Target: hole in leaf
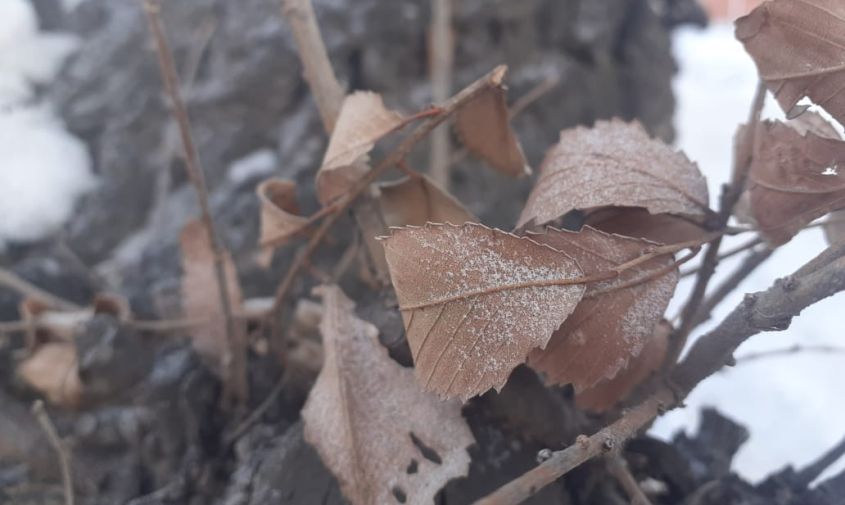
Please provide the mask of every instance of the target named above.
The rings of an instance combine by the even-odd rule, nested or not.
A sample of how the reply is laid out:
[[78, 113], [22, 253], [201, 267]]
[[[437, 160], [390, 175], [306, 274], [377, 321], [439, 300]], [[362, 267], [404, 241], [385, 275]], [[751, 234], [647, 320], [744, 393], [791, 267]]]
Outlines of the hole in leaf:
[[413, 432], [409, 432], [410, 437], [415, 446], [416, 446], [422, 455], [428, 460], [438, 465], [442, 464], [442, 460], [438, 453], [434, 450], [423, 443]]
[[406, 470], [407, 475], [408, 474], [413, 474], [417, 473], [418, 469], [418, 463], [416, 459], [412, 459]]
[[399, 503], [405, 503], [407, 499], [405, 492], [400, 487], [396, 486], [394, 486], [392, 490], [392, 492], [394, 496]]

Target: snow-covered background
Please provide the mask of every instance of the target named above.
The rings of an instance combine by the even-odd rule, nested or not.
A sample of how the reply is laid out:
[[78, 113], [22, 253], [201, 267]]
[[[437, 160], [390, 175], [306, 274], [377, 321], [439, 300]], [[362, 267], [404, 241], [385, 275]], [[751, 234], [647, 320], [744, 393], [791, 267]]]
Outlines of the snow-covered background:
[[[38, 239], [58, 229], [70, 215], [76, 199], [97, 184], [91, 173], [89, 156], [82, 142], [68, 134], [48, 106], [33, 101], [33, 85], [51, 80], [61, 62], [77, 45], [71, 37], [37, 32], [35, 16], [27, 0], [0, 0], [0, 217], [0, 243]], [[720, 373], [697, 388], [687, 401], [687, 408], [674, 411], [658, 421], [651, 433], [668, 438], [679, 429], [696, 429], [700, 407], [711, 405], [749, 427], [752, 436], [736, 460], [736, 470], [754, 480], [789, 463], [800, 465], [812, 460], [845, 435], [845, 412], [840, 385], [845, 364], [845, 354], [804, 354], [759, 359]], [[713, 204], [721, 183], [729, 178], [732, 140], [736, 125], [745, 120], [757, 80], [753, 63], [733, 37], [731, 26], [717, 24], [705, 30], [685, 29], [676, 32], [674, 43], [681, 70], [674, 85], [679, 101], [677, 114], [678, 146], [697, 162], [710, 181]], [[738, 357], [753, 351], [785, 348], [797, 343], [837, 345], [842, 336], [842, 317], [835, 314], [844, 302], [840, 294], [805, 311], [787, 332], [760, 334], [740, 349]], [[740, 301], [742, 293], [764, 289], [777, 277], [790, 272], [826, 247], [821, 232], [810, 229], [782, 248], [717, 309], [713, 321], [718, 321]], [[686, 280], [669, 312], [673, 315], [691, 285]], [[730, 272], [739, 259], [723, 262], [718, 273]], [[781, 115], [771, 99], [765, 113], [769, 116]]]

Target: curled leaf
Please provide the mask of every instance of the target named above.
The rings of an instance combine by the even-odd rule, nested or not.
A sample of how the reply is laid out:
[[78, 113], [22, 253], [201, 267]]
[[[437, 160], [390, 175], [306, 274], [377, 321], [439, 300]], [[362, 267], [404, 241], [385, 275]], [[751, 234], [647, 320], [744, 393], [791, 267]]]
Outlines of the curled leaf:
[[682, 216], [662, 213], [658, 214], [651, 214], [645, 209], [630, 207], [607, 207], [591, 212], [586, 216], [585, 224], [607, 233], [649, 240], [656, 243], [669, 244], [697, 240], [702, 240], [710, 234], [705, 228], [695, 221]]
[[[192, 220], [185, 225], [180, 236], [183, 276], [181, 286], [183, 311], [186, 318], [202, 322], [195, 326], [192, 336], [192, 344], [199, 354], [210, 360], [213, 365], [222, 374], [224, 363], [231, 350], [227, 341], [226, 321], [222, 307], [220, 293], [215, 270], [215, 255], [203, 222]], [[241, 306], [242, 300], [236, 271], [231, 257], [227, 253], [222, 260], [229, 290], [230, 306], [236, 308]], [[236, 322], [236, 338], [240, 339], [244, 333], [243, 322]]]
[[318, 198], [324, 206], [343, 194], [368, 171], [367, 155], [373, 148], [376, 142], [402, 125], [403, 119], [401, 115], [385, 107], [381, 95], [371, 92], [360, 91], [350, 94], [345, 98], [316, 179]]
[[845, 4], [839, 0], [771, 0], [764, 3], [736, 22], [736, 36], [743, 44], [756, 63], [760, 76], [775, 96], [788, 117], [795, 117], [807, 108], [796, 105], [803, 98], [807, 96], [841, 122], [845, 122], [845, 88], [841, 85], [845, 77], [845, 65], [842, 54], [845, 43]]
[[421, 226], [428, 222], [460, 224], [479, 221], [467, 209], [450, 194], [425, 175], [418, 177], [410, 177], [394, 182], [379, 185], [380, 194], [379, 200], [385, 224], [390, 227], [395, 227], [408, 225]]
[[257, 187], [256, 191], [261, 203], [260, 218], [261, 223], [260, 238], [260, 245], [267, 247], [277, 247], [283, 245], [302, 231], [308, 219], [301, 215], [296, 195], [296, 186], [293, 181], [281, 179], [270, 179], [263, 182]]
[[706, 182], [696, 166], [683, 153], [674, 151], [662, 142], [651, 138], [639, 124], [613, 120], [597, 122], [593, 128], [579, 127], [562, 131], [559, 142], [549, 150], [540, 169], [540, 174], [519, 219], [519, 227], [532, 223], [541, 225], [559, 218], [575, 209], [586, 210], [610, 206], [642, 207], [652, 214], [670, 213], [701, 217], [707, 214], [708, 195]]
[[392, 360], [378, 340], [378, 328], [354, 315], [354, 303], [335, 285], [317, 288], [324, 301], [324, 313], [320, 328], [324, 340], [325, 359], [323, 368], [302, 411], [306, 440], [316, 448], [322, 460], [337, 478], [344, 496], [354, 505], [401, 503], [422, 504], [433, 503], [435, 494], [450, 480], [467, 474], [470, 460], [466, 448], [475, 441], [462, 416], [458, 402], [444, 402], [421, 390], [410, 371]]
[[[665, 253], [622, 272], [616, 277], [606, 281], [589, 284], [583, 299], [572, 314], [553, 335], [545, 349], [535, 349], [529, 356], [528, 365], [544, 374], [548, 384], [573, 384], [577, 392], [588, 389], [602, 380], [613, 378], [630, 360], [638, 355], [654, 332], [655, 325], [660, 321], [677, 285], [679, 274], [672, 255]], [[587, 276], [607, 271], [647, 254], [655, 245], [646, 241], [604, 233], [585, 226], [579, 233], [548, 229], [544, 233], [530, 235], [532, 239], [566, 253], [577, 261]]]
[[525, 237], [520, 237], [478, 224], [467, 223], [461, 226], [433, 224], [395, 229], [384, 241], [386, 256], [405, 325], [407, 338], [414, 359], [417, 378], [425, 389], [446, 397], [459, 397], [464, 400], [493, 388], [501, 389], [513, 368], [524, 362], [530, 349], [545, 346], [552, 334], [573, 311], [583, 295], [582, 272], [577, 263], [564, 253]]
[[803, 227], [815, 219], [845, 206], [845, 142], [820, 136], [809, 131], [804, 135], [784, 123], [766, 121], [758, 126], [758, 147], [752, 160], [747, 191], [750, 213], [759, 230], [769, 242], [776, 245], [787, 242]]
[[666, 355], [669, 337], [673, 327], [663, 320], [655, 327], [653, 335], [648, 340], [642, 352], [629, 363], [627, 367], [615, 377], [604, 381], [576, 395], [576, 404], [583, 409], [596, 412], [605, 412], [629, 396], [639, 384], [643, 383], [651, 374], [659, 369]]
[[455, 120], [455, 125], [458, 136], [469, 151], [481, 158], [497, 170], [512, 177], [521, 177], [531, 173], [520, 144], [510, 125], [510, 119], [506, 99], [506, 88], [500, 84], [499, 86], [489, 87], [477, 97], [458, 111]]

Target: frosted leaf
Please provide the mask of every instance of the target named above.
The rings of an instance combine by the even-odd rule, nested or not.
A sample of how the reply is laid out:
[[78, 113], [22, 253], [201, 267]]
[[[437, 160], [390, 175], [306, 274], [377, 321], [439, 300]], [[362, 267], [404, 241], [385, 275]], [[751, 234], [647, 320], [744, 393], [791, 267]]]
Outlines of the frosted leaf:
[[651, 374], [659, 369], [663, 362], [668, 348], [668, 339], [673, 327], [665, 321], [661, 321], [655, 328], [653, 333], [647, 341], [643, 350], [637, 357], [633, 358], [625, 369], [612, 379], [606, 380], [576, 395], [576, 403], [580, 408], [595, 412], [604, 412], [628, 397], [638, 385], [648, 379]]
[[324, 365], [303, 409], [305, 439], [314, 446], [328, 469], [337, 477], [344, 496], [354, 505], [388, 504], [397, 502], [396, 496], [403, 495], [407, 504], [432, 504], [436, 493], [451, 479], [467, 475], [470, 459], [466, 448], [475, 441], [460, 411], [460, 404], [453, 401], [445, 402], [421, 390], [411, 371], [393, 361], [378, 340], [378, 328], [355, 316], [353, 304], [336, 285], [316, 288], [324, 302], [324, 315], [320, 324], [325, 354]]
[[841, 85], [845, 77], [845, 59], [842, 54], [845, 43], [845, 4], [840, 0], [772, 0], [764, 3], [736, 21], [736, 36], [754, 60], [761, 78], [773, 93], [789, 118], [802, 113], [806, 107], [798, 106], [798, 102], [806, 97], [823, 107], [840, 122], [845, 122], [845, 88]]
[[559, 142], [549, 150], [540, 169], [540, 175], [533, 188], [517, 225], [521, 227], [531, 222], [541, 225], [556, 219], [575, 209], [583, 210], [611, 206], [643, 207], [653, 214], [668, 213], [701, 216], [707, 215], [708, 192], [705, 180], [694, 163], [690, 162], [683, 153], [675, 151], [660, 141], [651, 138], [639, 124], [613, 120], [597, 122], [593, 128], [579, 127], [562, 131]]
[[317, 173], [317, 191], [320, 202], [325, 205], [343, 194], [368, 171], [367, 155], [373, 148], [376, 142], [393, 131], [403, 123], [401, 115], [385, 107], [381, 95], [372, 92], [360, 91], [348, 95], [344, 100], [320, 168]]
[[758, 147], [752, 159], [747, 190], [750, 214], [761, 233], [770, 243], [777, 245], [787, 242], [801, 229], [810, 222], [832, 211], [845, 207], [845, 170], [839, 171], [837, 175], [824, 175], [824, 170], [829, 167], [838, 167], [845, 162], [845, 142], [808, 131], [803, 135], [794, 128], [782, 123], [766, 121], [758, 124]]
[[502, 85], [488, 88], [472, 101], [457, 111], [455, 125], [458, 136], [469, 151], [481, 158], [497, 170], [512, 177], [521, 177], [531, 173], [520, 144], [511, 128], [509, 114], [506, 102], [506, 91]]
[[709, 236], [709, 232], [701, 225], [695, 221], [682, 216], [678, 216], [670, 214], [650, 214], [646, 209], [630, 207], [606, 207], [586, 214], [585, 224], [602, 231], [608, 233], [649, 240], [657, 243], [670, 244], [698, 240], [704, 241]]
[[[627, 364], [628, 360], [638, 355], [653, 333], [655, 325], [660, 321], [677, 285], [679, 274], [670, 253], [649, 260], [622, 272], [616, 278], [588, 285], [584, 298], [572, 314], [554, 334], [545, 349], [534, 350], [529, 356], [529, 365], [545, 375], [547, 384], [573, 384], [577, 392], [589, 388], [602, 380], [612, 378]], [[646, 241], [604, 233], [585, 226], [581, 232], [576, 233], [551, 229], [542, 234], [532, 234], [531, 238], [566, 253], [576, 260], [587, 276], [605, 272], [647, 253], [655, 245]]]
[[423, 225], [428, 222], [462, 224], [466, 222], [475, 222], [479, 220], [451, 195], [424, 174], [419, 177], [411, 177], [395, 182], [379, 185], [380, 192], [379, 201], [386, 226]]
[[583, 274], [578, 264], [566, 254], [531, 240], [477, 224], [467, 223], [461, 226], [429, 224], [422, 228], [410, 227], [395, 229], [384, 241], [387, 262], [400, 305], [417, 377], [424, 389], [446, 397], [459, 397], [464, 400], [495, 387], [501, 389], [513, 368], [524, 362], [530, 349], [545, 346], [552, 334], [571, 313], [582, 297], [585, 287], [575, 283]]

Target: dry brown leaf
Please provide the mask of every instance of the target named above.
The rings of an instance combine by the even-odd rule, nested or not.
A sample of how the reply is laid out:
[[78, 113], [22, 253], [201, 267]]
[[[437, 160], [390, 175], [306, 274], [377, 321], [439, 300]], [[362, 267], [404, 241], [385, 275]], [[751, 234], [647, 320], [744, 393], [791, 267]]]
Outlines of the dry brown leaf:
[[824, 225], [824, 231], [827, 241], [831, 244], [845, 242], [845, 210], [840, 210], [830, 214]]
[[803, 227], [815, 219], [845, 206], [845, 167], [841, 166], [845, 156], [845, 142], [822, 137], [810, 132], [803, 136], [791, 127], [783, 123], [766, 121], [758, 126], [758, 148], [753, 158], [749, 174], [748, 198], [751, 215], [762, 235], [771, 243], [777, 245], [787, 242]]
[[479, 221], [467, 209], [450, 194], [425, 175], [418, 177], [410, 177], [394, 182], [381, 184], [379, 188], [380, 192], [379, 200], [385, 224], [389, 227], [396, 227], [408, 225], [421, 226], [428, 222], [460, 224]]
[[270, 247], [277, 247], [283, 245], [300, 233], [307, 222], [307, 218], [301, 215], [296, 195], [296, 185], [293, 181], [281, 179], [270, 179], [261, 183], [256, 190], [258, 196], [261, 202], [260, 220], [261, 224], [260, 239], [261, 246]]
[[422, 391], [414, 379], [412, 371], [404, 368], [390, 358], [386, 349], [379, 343], [377, 327], [355, 316], [353, 303], [337, 286], [324, 286], [317, 289], [324, 301], [325, 312], [320, 327], [324, 342], [325, 359], [323, 368], [302, 411], [306, 440], [315, 447], [326, 465], [338, 479], [343, 494], [354, 505], [390, 504], [395, 503], [432, 504], [436, 493], [451, 479], [467, 475], [470, 459], [466, 449], [474, 440], [456, 402], [444, 402]]
[[78, 373], [78, 361], [76, 348], [74, 342], [47, 342], [38, 346], [32, 354], [19, 363], [16, 370], [17, 374], [21, 379], [46, 397], [48, 401], [56, 405], [72, 408], [78, 406], [82, 398], [83, 386]]
[[840, 122], [845, 121], [845, 63], [842, 56], [845, 45], [845, 4], [840, 0], [771, 0], [764, 3], [736, 22], [736, 36], [743, 44], [756, 63], [760, 75], [789, 117], [795, 117], [806, 109], [796, 105], [805, 95], [824, 108]]
[[[183, 276], [181, 284], [183, 311], [186, 318], [201, 321], [192, 331], [192, 344], [199, 354], [208, 359], [222, 373], [222, 366], [230, 350], [227, 341], [226, 321], [221, 303], [215, 268], [215, 256], [204, 225], [198, 220], [192, 220], [185, 225], [180, 236]], [[242, 299], [236, 271], [231, 259], [227, 254], [224, 259], [224, 270], [228, 283], [230, 306], [236, 309], [242, 305]], [[236, 321], [236, 338], [242, 338], [245, 330], [243, 323]]]
[[376, 142], [393, 131], [403, 123], [402, 115], [385, 107], [381, 95], [372, 92], [360, 91], [350, 94], [345, 98], [316, 180], [318, 197], [321, 203], [327, 204], [342, 195], [368, 171], [367, 155], [373, 148]]
[[586, 217], [585, 224], [608, 233], [644, 239], [663, 244], [670, 244], [698, 240], [703, 240], [710, 234], [706, 229], [692, 220], [683, 217], [670, 214], [650, 214], [646, 209], [630, 207], [606, 207], [589, 213]]
[[480, 96], [461, 108], [456, 114], [455, 125], [458, 136], [469, 151], [484, 160], [497, 170], [512, 177], [521, 177], [531, 173], [520, 144], [510, 125], [510, 121], [506, 98], [506, 88], [502, 85], [487, 88]]
[[639, 123], [626, 123], [619, 120], [597, 122], [593, 128], [579, 127], [562, 131], [559, 142], [549, 150], [540, 169], [540, 174], [519, 219], [518, 227], [531, 223], [541, 225], [556, 219], [575, 209], [586, 210], [610, 206], [643, 207], [653, 214], [667, 213], [701, 217], [707, 214], [708, 195], [706, 182], [696, 166], [681, 152], [675, 151], [662, 142], [651, 138]]
[[646, 380], [651, 374], [659, 369], [666, 355], [668, 347], [668, 339], [673, 327], [663, 320], [656, 326], [653, 334], [640, 354], [630, 362], [629, 366], [614, 378], [600, 383], [590, 389], [583, 391], [576, 396], [576, 404], [583, 409], [596, 412], [605, 412], [629, 396], [637, 386]]
[[583, 295], [584, 285], [570, 283], [584, 275], [577, 263], [565, 254], [526, 237], [520, 237], [478, 224], [468, 223], [461, 226], [433, 224], [395, 229], [384, 241], [387, 261], [402, 313], [409, 345], [414, 359], [417, 378], [425, 389], [446, 397], [459, 397], [464, 400], [495, 387], [500, 390], [513, 368], [524, 362], [530, 350], [545, 346], [552, 334], [573, 311]]
[[[554, 334], [545, 349], [535, 349], [529, 356], [528, 365], [544, 374], [547, 384], [573, 384], [577, 392], [590, 388], [602, 380], [612, 378], [624, 368], [629, 360], [639, 355], [654, 331], [655, 326], [661, 319], [677, 285], [679, 274], [672, 255], [666, 254], [647, 261], [633, 268], [624, 271], [614, 279], [588, 285], [583, 299], [572, 314]], [[587, 276], [599, 274], [646, 254], [655, 244], [646, 241], [604, 233], [585, 226], [579, 233], [548, 229], [544, 234], [530, 234], [532, 239], [566, 253], [577, 261]]]

